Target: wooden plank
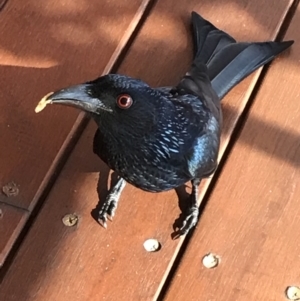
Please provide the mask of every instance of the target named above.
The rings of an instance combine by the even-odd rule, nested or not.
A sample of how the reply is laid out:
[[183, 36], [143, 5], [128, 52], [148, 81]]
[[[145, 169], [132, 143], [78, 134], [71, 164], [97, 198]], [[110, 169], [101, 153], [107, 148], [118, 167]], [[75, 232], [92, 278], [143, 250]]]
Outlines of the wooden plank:
[[1, 12], [0, 77], [2, 87], [0, 93], [0, 135], [1, 139], [0, 154], [1, 162], [0, 187], [13, 181], [19, 185], [19, 193], [16, 197], [6, 198], [6, 202], [22, 208], [32, 209], [36, 199], [36, 194], [45, 176], [73, 125], [79, 112], [66, 108], [55, 110], [50, 109], [47, 114], [35, 115], [34, 108], [40, 98], [51, 90], [98, 76], [103, 72], [140, 5], [143, 0], [136, 0], [125, 3], [118, 1], [103, 1], [91, 0], [87, 6], [85, 1], [79, 1], [75, 4], [71, 1], [48, 0], [46, 4], [42, 1], [36, 0], [25, 1], [9, 1]]
[[2, 265], [6, 257], [7, 253], [8, 253], [17, 237], [20, 230], [24, 224], [27, 219], [29, 214], [28, 211], [5, 204], [0, 202], [0, 250], [3, 250], [0, 254], [0, 266]]
[[[276, 60], [268, 72], [251, 108], [245, 125], [222, 171], [195, 232], [180, 263], [164, 300], [185, 300], [188, 294], [188, 300], [216, 300], [220, 301], [251, 300], [285, 300], [285, 291], [288, 286], [300, 284], [299, 273], [300, 269], [299, 219], [300, 211], [299, 204], [300, 184], [299, 160], [300, 156], [299, 126], [300, 122], [299, 64], [300, 60], [300, 45], [296, 42], [290, 52]], [[202, 257], [209, 252], [214, 252], [221, 257], [221, 264], [216, 268], [210, 271], [202, 266]], [[299, 35], [300, 11], [299, 8], [284, 39], [296, 39]]]
[[[90, 217], [90, 211], [95, 206], [98, 197], [95, 190], [98, 180], [97, 170], [100, 170], [99, 195], [103, 198], [107, 192], [107, 180], [108, 170], [102, 162], [92, 155], [92, 140], [96, 126], [91, 122], [73, 152], [27, 238], [22, 245], [14, 262], [3, 279], [0, 297], [6, 297], [7, 301], [18, 300], [21, 296], [25, 300], [62, 300], [66, 299], [85, 300], [152, 300], [157, 294], [180, 246], [181, 240], [173, 241], [170, 236], [173, 222], [178, 215], [177, 197], [174, 191], [158, 194], [145, 193], [128, 185], [125, 189], [114, 222], [109, 224], [108, 231], [102, 228]], [[240, 1], [230, 4], [224, 0], [217, 3], [193, 1], [183, 1], [175, 3], [169, 0], [159, 2], [147, 20], [119, 71], [131, 75], [140, 77], [152, 84], [174, 84], [187, 69], [191, 60], [192, 46], [189, 32], [190, 24], [190, 10], [196, 10], [241, 40], [268, 39], [274, 37], [291, 2], [282, 0], [278, 5], [262, 4], [258, 8], [257, 1]], [[227, 139], [237, 119], [242, 106], [246, 103], [248, 95], [252, 89], [255, 77], [252, 77], [235, 89], [226, 100], [226, 105], [237, 109], [226, 119]], [[162, 245], [162, 249], [156, 253], [146, 253], [142, 245], [145, 240], [152, 237], [158, 239]], [[64, 214], [74, 212], [79, 215], [79, 224], [73, 228], [66, 228], [60, 220]], [[239, 16], [234, 19], [227, 16]], [[237, 24], [248, 24], [243, 27]]]
[[[12, 195], [7, 194], [1, 194], [1, 201], [27, 210], [32, 211], [41, 196], [49, 184], [57, 175], [57, 166], [62, 164], [68, 151], [76, 141], [78, 131], [84, 117], [82, 113], [77, 119], [78, 112], [64, 108], [57, 110], [49, 110], [48, 114], [42, 114], [36, 115], [33, 110], [39, 99], [49, 90], [97, 76], [102, 72], [106, 73], [110, 71], [114, 63], [125, 46], [136, 27], [150, 1], [146, 0], [137, 0], [125, 5], [116, 1], [104, 2], [94, 1], [87, 7], [84, 2], [74, 4], [67, 1], [48, 1], [46, 5], [41, 2], [32, 0], [22, 4], [9, 2], [1, 12], [2, 21], [0, 26], [2, 35], [0, 51], [0, 79], [2, 83], [0, 94], [0, 135], [1, 139], [0, 154], [1, 173], [0, 178], [0, 190], [13, 182], [17, 188], [17, 192]], [[3, 248], [0, 248], [1, 265], [18, 233], [24, 225], [26, 219], [16, 220], [12, 218], [10, 227], [15, 226], [14, 235], [10, 238], [7, 232], [2, 239]], [[118, 22], [115, 19], [115, 14], [119, 14]], [[91, 58], [87, 62], [86, 55]]]

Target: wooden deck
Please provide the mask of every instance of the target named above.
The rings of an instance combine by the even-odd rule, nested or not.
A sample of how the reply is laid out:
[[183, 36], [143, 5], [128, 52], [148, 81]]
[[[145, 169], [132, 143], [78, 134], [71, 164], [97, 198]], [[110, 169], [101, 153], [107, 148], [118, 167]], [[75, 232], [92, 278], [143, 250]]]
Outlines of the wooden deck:
[[[300, 45], [300, 8], [297, 0], [260, 0], [176, 1], [168, 0], [96, 1], [20, 0], [7, 2], [0, 12], [1, 19], [0, 70], [1, 85], [0, 96], [0, 167], [0, 188], [4, 188], [0, 200], [0, 301], [47, 301], [78, 300], [82, 301], [157, 300], [235, 301], [244, 300], [286, 300], [285, 291], [288, 286], [300, 286], [299, 198], [300, 192]], [[36, 116], [34, 108], [41, 96], [55, 89], [87, 80], [112, 71], [140, 78], [154, 86], [175, 84], [188, 68], [192, 58], [192, 41], [190, 31], [190, 13], [193, 9], [240, 41], [279, 39], [294, 39], [296, 43], [268, 67], [258, 71], [240, 84], [223, 100], [224, 124], [219, 168], [212, 178], [202, 183], [199, 199], [201, 206], [201, 217], [195, 231], [186, 237], [173, 241], [171, 237], [173, 221], [179, 216], [178, 197], [175, 191], [157, 194], [146, 193], [128, 185], [125, 189], [114, 221], [104, 230], [94, 219], [91, 214], [99, 199], [105, 197], [110, 183], [110, 171], [92, 152], [92, 140], [96, 127], [84, 114], [67, 107], [51, 107]], [[214, 269], [204, 268], [202, 258], [211, 251], [220, 257], [220, 264]], [[157, 238], [162, 247], [158, 252], [147, 253], [142, 246], [147, 238]], [[72, 213], [78, 214], [79, 222], [75, 227], [67, 227], [62, 222], [62, 216]]]

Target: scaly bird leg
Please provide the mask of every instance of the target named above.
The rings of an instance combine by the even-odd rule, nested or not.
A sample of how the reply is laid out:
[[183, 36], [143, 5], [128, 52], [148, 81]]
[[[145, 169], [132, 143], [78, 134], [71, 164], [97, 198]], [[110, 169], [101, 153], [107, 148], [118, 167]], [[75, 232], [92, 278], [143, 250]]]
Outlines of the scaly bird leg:
[[124, 188], [126, 184], [126, 181], [122, 178], [120, 177], [115, 185], [111, 188], [110, 192], [101, 206], [98, 212], [98, 222], [105, 228], [107, 228], [107, 224], [106, 222], [108, 217], [111, 221], [115, 213], [118, 204], [121, 193]]
[[201, 181], [200, 179], [195, 179], [191, 181], [192, 183], [192, 192], [190, 196], [190, 203], [185, 213], [185, 217], [182, 223], [182, 225], [179, 229], [179, 234], [182, 235], [186, 234], [189, 230], [197, 224], [199, 213], [199, 208], [197, 202], [198, 192], [198, 188]]

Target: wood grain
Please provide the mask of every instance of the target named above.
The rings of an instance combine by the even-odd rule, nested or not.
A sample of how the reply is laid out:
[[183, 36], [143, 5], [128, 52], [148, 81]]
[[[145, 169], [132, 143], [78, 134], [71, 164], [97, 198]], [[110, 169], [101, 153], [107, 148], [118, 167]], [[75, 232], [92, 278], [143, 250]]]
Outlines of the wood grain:
[[0, 187], [14, 180], [20, 187], [20, 194], [13, 198], [8, 198], [6, 202], [25, 209], [29, 208], [41, 183], [76, 119], [78, 112], [64, 107], [54, 111], [51, 107], [46, 113], [34, 114], [34, 108], [43, 95], [53, 90], [61, 87], [97, 77], [102, 73], [124, 34], [140, 5], [143, 1], [135, 0], [125, 4], [118, 1], [100, 1], [93, 0], [87, 5], [85, 1], [79, 1], [75, 4], [71, 1], [50, 0], [46, 3], [36, 0], [31, 0], [24, 2], [10, 0], [1, 12], [0, 71], [0, 79], [2, 86], [0, 93], [0, 135], [1, 139], [0, 154], [1, 166]]
[[[96, 171], [100, 171], [99, 189], [101, 198], [105, 197], [110, 180], [107, 180], [109, 171], [102, 162], [92, 155], [92, 140], [96, 126], [92, 122], [83, 134], [66, 165], [14, 262], [3, 279], [0, 299], [5, 296], [8, 301], [23, 299], [28, 300], [149, 300], [155, 299], [180, 247], [181, 240], [173, 241], [170, 236], [174, 219], [179, 216], [178, 198], [175, 192], [152, 194], [143, 192], [128, 185], [125, 189], [114, 222], [109, 224], [106, 231], [93, 220], [90, 213], [98, 198], [95, 188], [98, 181], [98, 175]], [[291, 2], [282, 1], [276, 5], [271, 1], [267, 4], [255, 1], [189, 1], [174, 2], [169, 0], [159, 2], [147, 20], [120, 69], [119, 72], [142, 78], [154, 85], [174, 85], [181, 75], [185, 73], [191, 60], [192, 48], [190, 33], [190, 11], [194, 9], [240, 40], [269, 39], [274, 37]], [[224, 142], [228, 139], [241, 110], [246, 102], [255, 82], [255, 75], [239, 86], [226, 98], [225, 106], [236, 108], [226, 118]], [[158, 253], [146, 253], [143, 248], [143, 242], [148, 238], [157, 238], [163, 246]], [[80, 221], [77, 227], [67, 229], [60, 220], [64, 214], [74, 212], [79, 215]]]
[[27, 219], [29, 214], [28, 211], [18, 208], [10, 206], [4, 203], [0, 202], [0, 251], [1, 249], [0, 258], [0, 268], [4, 262], [7, 255], [18, 235], [21, 227], [23, 226]]
[[[199, 223], [177, 270], [164, 300], [185, 300], [188, 294], [188, 300], [200, 300], [223, 301], [252, 300], [285, 300], [285, 291], [288, 286], [300, 284], [299, 273], [300, 269], [299, 218], [300, 213], [299, 202], [300, 187], [299, 183], [300, 133], [299, 129], [300, 119], [300, 96], [299, 89], [300, 73], [299, 69], [300, 55], [300, 45], [296, 42], [290, 51], [276, 60], [269, 70], [255, 99], [244, 127], [228, 158]], [[221, 264], [212, 271], [202, 267], [202, 257], [209, 252], [214, 252], [221, 257]], [[284, 39], [295, 39], [299, 38], [300, 12], [299, 8]]]
[[[71, 1], [61, 1], [49, 0], [47, 4], [32, 0], [24, 3], [9, 2], [1, 12], [0, 71], [0, 78], [2, 85], [0, 93], [0, 135], [1, 139], [0, 154], [0, 188], [12, 182], [16, 183], [19, 191], [17, 195], [8, 197], [2, 194], [0, 199], [5, 203], [31, 211], [57, 174], [58, 164], [62, 165], [65, 159], [65, 154], [76, 142], [76, 136], [84, 118], [82, 113], [77, 119], [78, 112], [64, 107], [57, 110], [50, 108], [46, 113], [34, 114], [34, 108], [38, 101], [45, 93], [63, 86], [94, 78], [103, 73], [109, 72], [130, 38], [150, 1], [146, 0], [137, 0], [125, 5], [115, 1], [90, 1], [88, 7], [83, 0], [75, 4]], [[0, 257], [4, 260], [13, 242], [24, 225], [26, 218], [18, 221], [12, 218], [10, 228], [16, 227], [13, 237], [9, 237], [8, 232], [2, 242], [3, 246], [0, 250]], [[88, 55], [91, 59], [85, 60]], [[114, 14], [118, 15], [117, 21]]]

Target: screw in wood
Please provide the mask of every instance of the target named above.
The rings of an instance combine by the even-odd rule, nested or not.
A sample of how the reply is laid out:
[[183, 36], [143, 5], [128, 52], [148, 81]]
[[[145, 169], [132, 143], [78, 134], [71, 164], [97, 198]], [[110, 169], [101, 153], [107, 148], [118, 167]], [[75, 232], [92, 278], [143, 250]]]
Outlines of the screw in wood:
[[19, 189], [16, 183], [12, 181], [13, 182], [11, 182], [7, 184], [2, 187], [2, 192], [8, 197], [13, 197], [18, 195], [19, 193]]
[[146, 251], [149, 252], [154, 252], [158, 251], [161, 247], [161, 245], [158, 240], [154, 239], [147, 239], [144, 243], [143, 245]]
[[286, 297], [290, 300], [300, 300], [300, 287], [294, 286], [289, 286], [288, 288], [287, 286], [286, 293]]
[[209, 253], [205, 255], [202, 260], [203, 266], [209, 269], [210, 269], [214, 268], [218, 266], [220, 262], [220, 257], [217, 255], [213, 253]]
[[62, 219], [63, 224], [66, 226], [71, 227], [75, 226], [78, 222], [79, 219], [77, 215], [75, 214], [66, 214]]

